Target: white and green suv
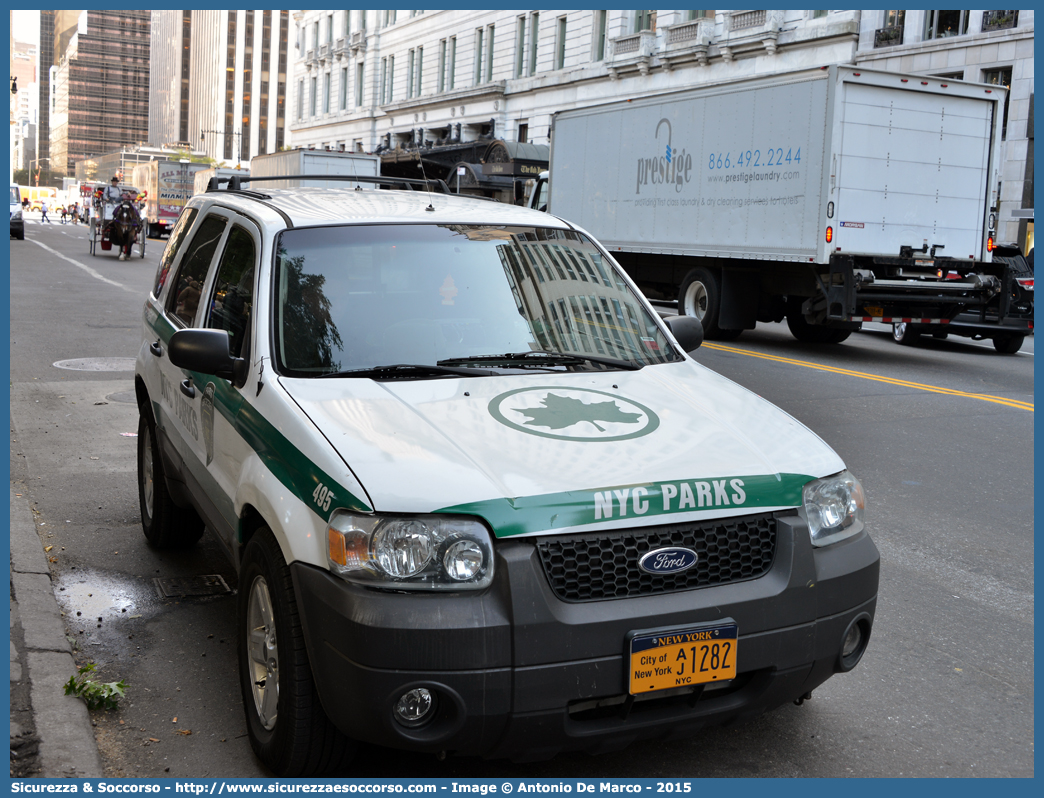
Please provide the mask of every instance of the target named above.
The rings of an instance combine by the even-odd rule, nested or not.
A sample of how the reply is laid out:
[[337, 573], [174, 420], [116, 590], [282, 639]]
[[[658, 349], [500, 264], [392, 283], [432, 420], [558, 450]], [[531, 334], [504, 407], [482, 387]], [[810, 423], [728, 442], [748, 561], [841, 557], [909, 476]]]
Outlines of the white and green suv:
[[803, 697], [833, 674], [854, 668], [871, 636], [880, 558], [865, 529], [863, 488], [826, 443], [785, 413], [687, 357], [703, 338], [697, 319], [660, 319], [603, 247], [583, 231], [546, 213], [435, 191], [385, 187], [269, 189], [259, 179], [193, 197], [174, 228], [145, 307], [137, 376], [140, 505], [145, 538], [155, 547], [192, 545], [208, 526], [237, 568], [240, 679], [250, 738], [258, 757], [280, 776], [335, 772], [347, 764], [356, 740], [412, 750], [514, 758], [546, 757], [567, 749], [612, 750], [630, 741], [740, 720]]

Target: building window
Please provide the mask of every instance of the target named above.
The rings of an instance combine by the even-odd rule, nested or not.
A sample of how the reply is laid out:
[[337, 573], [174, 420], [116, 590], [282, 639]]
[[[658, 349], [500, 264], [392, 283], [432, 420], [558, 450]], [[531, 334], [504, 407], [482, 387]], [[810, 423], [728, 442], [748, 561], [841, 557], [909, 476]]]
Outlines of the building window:
[[824, 10], [813, 10], [809, 13], [812, 19], [818, 19], [827, 17], [828, 11]]
[[406, 97], [408, 99], [413, 97], [413, 83], [414, 75], [415, 53], [413, 49], [408, 50], [407, 75]]
[[447, 49], [447, 41], [443, 38], [439, 43], [438, 69], [437, 72], [437, 93], [445, 92], [446, 65]]
[[299, 122], [303, 118], [304, 83], [303, 80], [300, 80], [298, 84], [297, 101], [296, 117]]
[[339, 109], [343, 111], [347, 109], [348, 93], [347, 94], [348, 82], [348, 71], [347, 67], [341, 68], [340, 79], [340, 88]]
[[351, 30], [351, 11], [349, 10], [344, 11], [344, 15], [343, 36], [347, 38], [350, 36]]
[[528, 123], [519, 122], [518, 126], [517, 141], [521, 143], [526, 143], [528, 140]]
[[566, 30], [567, 22], [566, 17], [559, 17], [557, 23], [555, 61], [555, 69], [559, 70], [564, 68], [566, 45]]
[[883, 27], [875, 30], [874, 45], [875, 48], [892, 46], [902, 44], [905, 18], [905, 10], [885, 10], [884, 15]]
[[309, 114], [311, 117], [315, 117], [317, 113], [317, 77], [312, 77], [310, 80], [310, 93]]
[[490, 24], [487, 28], [486, 59], [486, 82], [492, 81], [493, 64], [494, 44], [495, 26]]
[[477, 85], [482, 82], [482, 67], [483, 45], [483, 38], [484, 32], [482, 28], [477, 28], [475, 36], [475, 50], [474, 73], [474, 84]]
[[356, 66], [355, 100], [356, 107], [361, 107], [363, 104], [363, 93], [364, 86], [363, 82], [364, 76], [364, 64], [360, 62]]
[[966, 34], [968, 25], [968, 10], [937, 10], [927, 12], [924, 39], [927, 40], [944, 38]]
[[518, 78], [523, 76], [525, 60], [525, 32], [526, 24], [525, 15], [517, 17], [516, 23], [517, 28], [516, 37], [516, 49], [515, 72], [515, 77]]
[[448, 71], [447, 84], [448, 90], [453, 90], [455, 85], [455, 70], [456, 50], [457, 40], [455, 36], [449, 39]]
[[329, 14], [327, 18], [327, 36], [326, 40], [327, 44], [332, 44], [333, 39], [333, 35], [334, 21], [333, 14]]
[[323, 91], [323, 113], [327, 115], [330, 111], [330, 93], [331, 73], [328, 72], [324, 74]]
[[419, 97], [422, 93], [423, 67], [423, 47], [418, 47], [416, 50], [415, 77], [414, 82], [414, 95]]
[[1003, 86], [1009, 91], [1006, 93], [1002, 123], [1002, 139], [1006, 139], [1006, 131], [1008, 120], [1008, 115], [1010, 96], [1010, 88], [1012, 77], [1012, 67], [1006, 67], [989, 70], [984, 70], [982, 74], [982, 82], [989, 84]]
[[320, 24], [317, 19], [313, 24], [313, 48], [317, 51], [320, 43]]
[[639, 32], [645, 30], [656, 31], [656, 16], [657, 12], [654, 10], [640, 10], [635, 12], [635, 23], [634, 32]]
[[537, 60], [539, 40], [539, 13], [533, 12], [530, 19], [529, 50], [529, 58], [528, 75], [534, 75], [537, 71]]
[[595, 12], [594, 17], [595, 23], [593, 49], [594, 56], [592, 60], [596, 62], [603, 61], [605, 57], [605, 50], [607, 35], [607, 11], [601, 10]]
[[982, 31], [988, 31], [1015, 28], [1018, 24], [1018, 10], [992, 10], [983, 12]]
[[[686, 12], [686, 21], [692, 21], [700, 19], [714, 19], [715, 14], [715, 10], [690, 10]], [[813, 18], [826, 15], [827, 11], [811, 11]]]

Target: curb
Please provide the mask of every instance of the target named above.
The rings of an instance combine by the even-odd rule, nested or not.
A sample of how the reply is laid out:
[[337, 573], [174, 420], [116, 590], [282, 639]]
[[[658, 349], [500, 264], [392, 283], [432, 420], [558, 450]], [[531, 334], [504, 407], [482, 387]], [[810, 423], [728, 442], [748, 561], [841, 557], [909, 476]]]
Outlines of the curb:
[[30, 683], [30, 698], [39, 746], [40, 775], [49, 778], [96, 778], [105, 775], [86, 705], [81, 700], [64, 694], [62, 687], [75, 672], [76, 668], [62, 618], [52, 587], [47, 562], [27, 500], [17, 496], [12, 484], [10, 525], [11, 583], [24, 636], [26, 672], [23, 676]]

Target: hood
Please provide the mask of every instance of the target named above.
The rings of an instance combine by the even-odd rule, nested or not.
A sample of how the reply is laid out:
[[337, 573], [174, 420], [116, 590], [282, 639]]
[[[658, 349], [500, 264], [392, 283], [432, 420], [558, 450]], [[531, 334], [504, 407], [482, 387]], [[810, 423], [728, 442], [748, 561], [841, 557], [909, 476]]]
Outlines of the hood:
[[414, 513], [459, 513], [483, 517], [500, 537], [659, 524], [740, 515], [798, 506], [806, 481], [842, 471], [845, 464], [820, 438], [776, 406], [690, 360], [624, 372], [574, 373], [541, 372], [476, 378], [385, 381], [363, 379], [309, 380], [281, 378], [282, 384], [340, 454], [371, 497], [375, 512]]

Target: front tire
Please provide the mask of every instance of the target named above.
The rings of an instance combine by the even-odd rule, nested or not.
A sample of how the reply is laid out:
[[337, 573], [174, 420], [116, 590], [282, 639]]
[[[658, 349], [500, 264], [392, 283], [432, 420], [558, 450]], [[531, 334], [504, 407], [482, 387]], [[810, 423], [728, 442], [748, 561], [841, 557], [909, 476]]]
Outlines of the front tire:
[[354, 744], [334, 727], [322, 708], [309, 663], [290, 571], [271, 532], [263, 527], [255, 533], [246, 547], [239, 576], [238, 615], [238, 652], [241, 690], [250, 742], [257, 757], [279, 777], [316, 776], [345, 771], [354, 753]]
[[152, 547], [162, 549], [191, 547], [200, 539], [205, 529], [204, 523], [194, 509], [177, 507], [167, 489], [161, 456], [157, 444], [155, 425], [147, 411], [142, 411], [139, 418], [137, 446], [137, 466], [141, 522], [146, 539]]

